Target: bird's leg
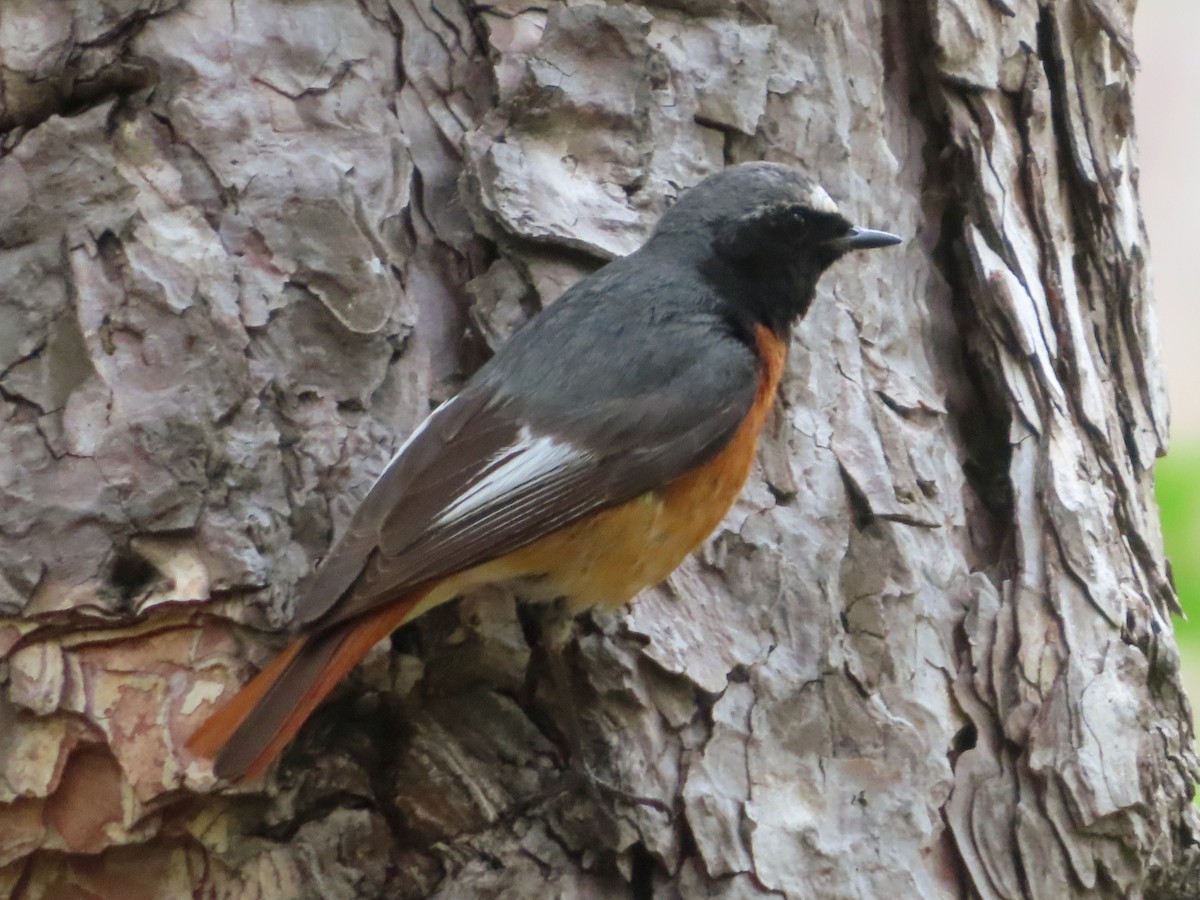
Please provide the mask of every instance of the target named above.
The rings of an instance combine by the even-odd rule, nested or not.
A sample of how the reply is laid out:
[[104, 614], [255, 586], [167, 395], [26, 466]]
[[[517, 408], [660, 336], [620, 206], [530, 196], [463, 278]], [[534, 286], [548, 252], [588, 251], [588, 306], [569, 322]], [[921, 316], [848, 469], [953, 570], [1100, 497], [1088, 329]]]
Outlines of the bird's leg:
[[588, 762], [585, 746], [585, 731], [579, 705], [575, 697], [575, 685], [566, 652], [574, 633], [576, 618], [563, 600], [546, 605], [539, 618], [540, 633], [539, 641], [544, 652], [553, 694], [553, 704], [558, 707], [565, 721], [563, 736], [566, 742], [570, 768], [584, 780], [593, 800], [599, 802], [604, 795], [635, 805], [647, 806], [670, 816], [670, 808], [660, 800], [639, 796], [607, 782], [597, 775]]
[[[538, 622], [539, 629], [538, 640], [544, 655], [549, 672], [552, 691], [552, 703], [566, 719], [566, 730], [561, 732], [567, 744], [568, 755], [572, 763], [579, 764], [591, 775], [584, 754], [584, 741], [583, 722], [573, 696], [575, 686], [566, 655], [569, 644], [574, 633], [575, 619], [567, 609], [565, 600], [557, 600], [542, 607]], [[559, 716], [555, 714], [554, 719], [559, 720]]]

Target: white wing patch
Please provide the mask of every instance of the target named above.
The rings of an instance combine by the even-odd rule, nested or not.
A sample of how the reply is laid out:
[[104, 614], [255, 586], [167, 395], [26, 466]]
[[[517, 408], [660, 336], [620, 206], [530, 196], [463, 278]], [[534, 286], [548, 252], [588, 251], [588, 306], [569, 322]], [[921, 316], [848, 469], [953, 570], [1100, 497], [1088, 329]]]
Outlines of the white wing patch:
[[443, 527], [491, 505], [505, 497], [590, 460], [591, 455], [577, 447], [550, 436], [534, 436], [526, 425], [519, 432], [517, 442], [497, 455], [490, 463], [484, 475], [440, 513], [430, 527]]

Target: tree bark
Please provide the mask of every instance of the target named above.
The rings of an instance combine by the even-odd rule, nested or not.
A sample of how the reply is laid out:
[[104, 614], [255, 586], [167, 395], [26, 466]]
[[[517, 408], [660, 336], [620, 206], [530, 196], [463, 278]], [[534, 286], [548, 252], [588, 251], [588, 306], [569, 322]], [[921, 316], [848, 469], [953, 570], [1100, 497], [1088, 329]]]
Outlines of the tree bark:
[[[0, 12], [0, 623], [0, 895], [133, 897], [1200, 897], [1193, 786], [1199, 772], [1170, 619], [1176, 607], [1152, 496], [1152, 468], [1168, 434], [1131, 118], [1131, 3], [1114, 0], [900, 0], [832, 5], [810, 0], [661, 0], [642, 6], [436, 0], [138, 0], [109, 4], [6, 0]], [[573, 711], [554, 690], [538, 611], [492, 591], [432, 613], [375, 650], [264, 782], [224, 789], [182, 747], [191, 730], [277, 647], [297, 587], [404, 436], [531, 313], [605, 259], [634, 250], [677, 192], [729, 163], [761, 157], [796, 164], [820, 180], [854, 221], [904, 234], [904, 247], [839, 263], [794, 339], [787, 377], [745, 496], [702, 552], [624, 612], [582, 616], [564, 656]]]

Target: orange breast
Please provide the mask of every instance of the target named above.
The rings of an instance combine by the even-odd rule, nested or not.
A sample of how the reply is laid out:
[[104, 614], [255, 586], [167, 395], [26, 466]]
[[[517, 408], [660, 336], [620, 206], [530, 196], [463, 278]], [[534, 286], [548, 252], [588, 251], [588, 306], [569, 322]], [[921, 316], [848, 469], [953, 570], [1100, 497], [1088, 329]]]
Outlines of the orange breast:
[[644, 588], [662, 581], [717, 527], [740, 492], [753, 463], [759, 433], [771, 409], [786, 360], [786, 345], [767, 329], [759, 327], [756, 336], [763, 364], [754, 406], [727, 446], [711, 460], [667, 485], [625, 503], [586, 518], [498, 560], [487, 563], [472, 572], [475, 582], [544, 575], [535, 591], [540, 595], [569, 598], [571, 605], [580, 609], [595, 605], [615, 606], [622, 604]]

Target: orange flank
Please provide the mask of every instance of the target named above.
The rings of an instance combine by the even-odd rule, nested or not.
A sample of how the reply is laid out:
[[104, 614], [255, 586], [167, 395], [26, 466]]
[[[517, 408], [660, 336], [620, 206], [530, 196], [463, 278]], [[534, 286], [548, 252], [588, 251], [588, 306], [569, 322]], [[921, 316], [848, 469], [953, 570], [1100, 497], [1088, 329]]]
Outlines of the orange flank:
[[772, 407], [786, 362], [787, 344], [762, 325], [755, 330], [760, 362], [758, 387], [753, 405], [725, 447], [709, 460], [667, 484], [613, 507], [594, 513], [478, 569], [475, 581], [514, 579], [536, 574], [542, 579], [532, 588], [541, 597], [568, 598], [572, 609], [621, 606], [641, 590], [663, 581], [720, 523], [742, 489], [755, 459], [758, 436]]

